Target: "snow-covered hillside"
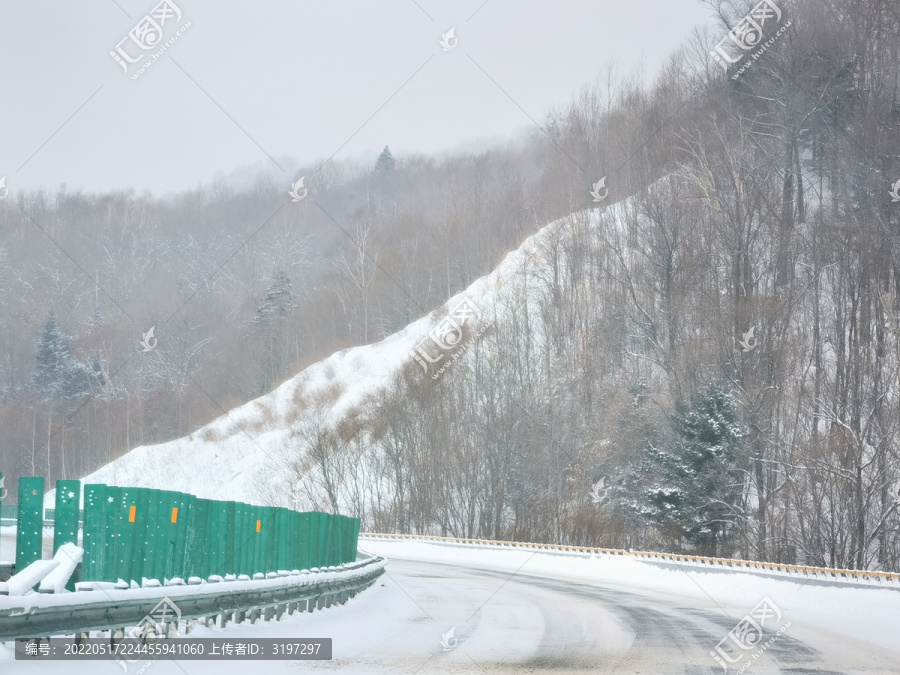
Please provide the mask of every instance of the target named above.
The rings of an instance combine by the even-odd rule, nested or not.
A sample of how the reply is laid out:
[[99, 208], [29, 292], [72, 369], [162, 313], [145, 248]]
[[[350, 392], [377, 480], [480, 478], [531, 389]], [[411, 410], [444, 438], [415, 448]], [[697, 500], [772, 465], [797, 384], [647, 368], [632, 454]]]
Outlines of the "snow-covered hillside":
[[[548, 224], [507, 256], [493, 272], [479, 279], [439, 308], [378, 343], [346, 349], [313, 364], [268, 394], [233, 409], [188, 436], [161, 444], [138, 447], [81, 480], [85, 482], [185, 491], [203, 498], [290, 505], [290, 492], [298, 477], [290, 467], [297, 450], [291, 451], [291, 433], [307, 416], [325, 408], [329, 423], [334, 424], [389, 383], [399, 369], [412, 366], [422, 377], [433, 377], [437, 366], [452, 363], [452, 358], [443, 358], [436, 366], [429, 364], [425, 373], [413, 353], [431, 333], [440, 335], [440, 322], [463, 303], [481, 314], [474, 325], [483, 329], [502, 319], [503, 296], [515, 294], [522, 271], [535, 264], [536, 254], [568, 223], [575, 219], [597, 225], [600, 211], [587, 211]], [[615, 219], [618, 210], [629, 206], [627, 201], [610, 207], [605, 211]], [[433, 344], [418, 353], [436, 358], [440, 355]], [[55, 490], [46, 495], [45, 504], [52, 508]]]

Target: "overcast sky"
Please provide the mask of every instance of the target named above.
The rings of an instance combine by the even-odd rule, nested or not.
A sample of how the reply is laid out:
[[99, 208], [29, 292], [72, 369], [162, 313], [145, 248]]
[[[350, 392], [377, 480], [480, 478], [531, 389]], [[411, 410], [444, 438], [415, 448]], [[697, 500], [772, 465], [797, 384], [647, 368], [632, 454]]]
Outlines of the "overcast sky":
[[[0, 42], [3, 70], [0, 115], [0, 171], [10, 191], [34, 187], [100, 190], [129, 187], [158, 194], [188, 188], [248, 165], [264, 167], [293, 179], [292, 165], [330, 158], [372, 158], [387, 143], [395, 153], [446, 151], [511, 136], [566, 101], [614, 60], [625, 73], [643, 63], [649, 75], [687, 37], [694, 26], [708, 21], [708, 9], [698, 0], [454, 0], [351, 0], [334, 2], [290, 0], [174, 0], [178, 9], [157, 5], [158, 0], [3, 2]], [[163, 41], [144, 51], [128, 35], [154, 8]], [[135, 80], [139, 66], [172, 37], [175, 41]], [[125, 71], [110, 54], [118, 45], [125, 56], [140, 60]], [[152, 25], [137, 37], [151, 44], [158, 36]], [[448, 39], [446, 52], [439, 41], [453, 26], [456, 40]]]

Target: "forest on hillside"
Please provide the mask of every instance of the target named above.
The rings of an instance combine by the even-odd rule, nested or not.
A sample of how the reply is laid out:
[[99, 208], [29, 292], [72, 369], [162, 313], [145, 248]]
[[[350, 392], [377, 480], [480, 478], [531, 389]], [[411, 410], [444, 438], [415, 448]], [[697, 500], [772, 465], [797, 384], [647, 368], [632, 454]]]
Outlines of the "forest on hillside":
[[[391, 387], [332, 431], [298, 425], [296, 451], [307, 490], [362, 516], [370, 530], [692, 552], [835, 567], [900, 569], [900, 194], [899, 12], [891, 2], [816, 2], [782, 3], [793, 25], [739, 78], [706, 60], [718, 36], [697, 33], [651, 86], [635, 81], [591, 87], [551, 123], [557, 148], [590, 150], [578, 160], [610, 166], [608, 151], [630, 158], [619, 172], [608, 171], [611, 196], [631, 198], [599, 210], [575, 210], [545, 235], [502, 294], [491, 328], [448, 373], [432, 384], [412, 362]], [[753, 4], [718, 3], [726, 33]]]
[[[895, 186], [900, 179], [900, 9], [889, 0], [775, 0], [790, 26], [745, 72], [720, 67], [709, 55], [759, 2], [712, 1], [720, 25], [693, 35], [651, 81], [609, 69], [526, 137], [482, 154], [436, 157], [383, 155], [371, 167], [348, 161], [301, 167], [310, 197], [292, 204], [285, 186], [264, 174], [239, 189], [225, 179], [182, 194], [33, 192], [0, 202], [0, 463], [6, 475], [82, 476], [134, 447], [183, 436], [340, 348], [377, 341], [424, 315], [497, 266], [506, 254], [549, 222], [561, 220], [518, 274], [492, 327], [461, 362], [437, 382], [425, 381], [413, 363], [380, 396], [333, 427], [322, 410], [298, 422], [293, 447], [298, 478], [325, 506], [360, 516], [368, 529], [713, 553], [784, 562], [900, 569], [900, 520], [896, 485], [900, 477], [900, 197]], [[609, 191], [600, 204], [590, 194], [602, 176]]]

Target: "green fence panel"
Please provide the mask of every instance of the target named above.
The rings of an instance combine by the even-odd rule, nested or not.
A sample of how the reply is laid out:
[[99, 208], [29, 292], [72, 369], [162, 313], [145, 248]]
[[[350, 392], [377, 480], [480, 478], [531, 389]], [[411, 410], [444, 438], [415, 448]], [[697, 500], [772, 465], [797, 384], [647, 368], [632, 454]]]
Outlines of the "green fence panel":
[[358, 544], [361, 525], [361, 520], [358, 518], [352, 518], [353, 523], [351, 541], [349, 548], [349, 561], [355, 561], [358, 557]]
[[349, 549], [352, 539], [352, 519], [345, 516], [340, 515], [336, 516], [338, 527], [338, 549], [339, 563], [349, 562]]
[[178, 492], [175, 501], [175, 505], [169, 515], [175, 530], [175, 546], [170, 574], [170, 578], [180, 578], [187, 581], [187, 540], [190, 508], [196, 498], [192, 495]]
[[340, 563], [352, 561], [350, 548], [352, 544], [353, 536], [353, 523], [354, 519], [344, 516], [339, 516], [340, 530]]
[[176, 544], [176, 523], [172, 522], [173, 509], [177, 508], [177, 502], [179, 493], [171, 491], [160, 491], [156, 519], [159, 530], [159, 537], [157, 547], [157, 579], [162, 583], [170, 577]]
[[304, 543], [302, 530], [303, 528], [303, 514], [292, 510], [291, 537], [293, 542], [292, 553], [292, 560], [291, 569], [304, 569]]
[[307, 543], [306, 550], [306, 563], [305, 568], [310, 569], [316, 566], [315, 562], [318, 554], [318, 519], [313, 511], [305, 514], [307, 526], [306, 533], [306, 539]]
[[290, 509], [285, 509], [283, 520], [283, 535], [284, 539], [283, 568], [289, 571], [296, 568], [296, 523], [295, 512]]
[[[78, 536], [79, 528], [79, 505], [81, 497], [81, 483], [77, 480], [57, 480], [56, 486], [54, 525], [53, 554], [56, 555], [59, 547], [66, 543], [79, 544]], [[66, 589], [74, 593], [75, 587], [74, 574], [67, 582]]]
[[320, 512], [312, 512], [311, 517], [311, 529], [310, 533], [311, 553], [311, 565], [318, 568], [324, 566], [327, 540], [327, 529], [326, 520], [327, 514]]
[[334, 564], [339, 564], [345, 561], [347, 542], [349, 539], [349, 531], [348, 533], [349, 524], [348, 519], [344, 516], [336, 514], [333, 517], [335, 529], [335, 558], [337, 562]]
[[191, 519], [191, 527], [192, 533], [189, 554], [189, 570], [188, 575], [207, 579], [208, 575], [204, 576], [206, 569], [206, 555], [209, 545], [207, 526], [207, 519], [209, 507], [209, 500], [197, 498], [192, 506]]
[[54, 522], [54, 539], [53, 550], [54, 556], [62, 544], [71, 543], [78, 545], [79, 506], [81, 495], [81, 483], [77, 480], [57, 480], [56, 485], [56, 492]]
[[312, 560], [314, 553], [314, 549], [312, 533], [312, 514], [308, 512], [298, 513], [298, 527], [297, 531], [298, 543], [298, 562], [297, 566], [300, 570], [313, 568]]
[[183, 514], [179, 513], [179, 523], [183, 522], [184, 530], [184, 548], [182, 560], [182, 577], [186, 582], [191, 575], [196, 576], [194, 572], [192, 550], [197, 544], [196, 534], [194, 525], [197, 505], [200, 499], [193, 495], [187, 495], [185, 510]]
[[251, 577], [256, 571], [256, 549], [258, 541], [258, 535], [256, 531], [256, 522], [257, 518], [256, 507], [246, 504], [244, 506], [244, 532], [243, 536], [244, 542], [244, 573]]
[[209, 551], [206, 556], [209, 560], [209, 574], [222, 574], [222, 543], [224, 539], [224, 534], [222, 522], [221, 502], [214, 500], [210, 500], [209, 505], [209, 516], [208, 520], [209, 524]]
[[240, 502], [234, 502], [234, 526], [233, 553], [235, 573], [239, 575], [246, 574], [246, 546], [247, 536], [246, 532], [245, 505]]
[[117, 488], [116, 505], [116, 553], [115, 576], [127, 582], [135, 581], [140, 584], [141, 580], [134, 573], [134, 544], [138, 506], [138, 487]]
[[276, 549], [277, 545], [276, 538], [276, 509], [273, 507], [263, 507], [264, 519], [263, 545], [264, 549], [264, 566], [263, 573], [277, 571], [276, 556]]
[[253, 534], [253, 553], [252, 574], [264, 572], [265, 561], [264, 536], [263, 507], [253, 506], [251, 508], [252, 517], [251, 515]]
[[160, 527], [160, 521], [162, 517], [164, 491], [156, 489], [150, 489], [146, 495], [147, 503], [147, 523], [145, 533], [145, 554], [144, 559], [145, 563], [143, 576], [148, 579], [155, 579], [161, 581], [164, 577], [162, 557], [161, 551], [163, 546], [162, 541], [165, 534]]
[[252, 577], [254, 564], [256, 539], [255, 528], [255, 520], [254, 507], [247, 504], [242, 504], [242, 519], [241, 530], [239, 540], [242, 573]]
[[320, 568], [328, 565], [329, 555], [329, 547], [328, 535], [330, 515], [326, 513], [319, 513], [318, 518], [318, 559], [316, 566]]
[[261, 573], [265, 574], [267, 571], [267, 535], [268, 519], [267, 508], [260, 506], [256, 508], [259, 532], [257, 534], [257, 543], [256, 548], [257, 552], [255, 573]]
[[16, 549], [16, 568], [19, 572], [32, 563], [42, 558], [42, 538], [44, 481], [43, 477], [23, 477], [18, 480], [18, 503]]
[[210, 510], [210, 520], [211, 524], [210, 535], [210, 574], [222, 575], [222, 570], [224, 558], [225, 534], [225, 526], [223, 522], [222, 501], [211, 501]]
[[327, 566], [332, 564], [333, 550], [332, 551], [333, 541], [333, 518], [331, 514], [323, 514], [321, 521], [322, 530], [320, 534], [321, 549], [320, 550], [320, 563], [319, 567]]
[[116, 571], [118, 539], [116, 535], [116, 530], [118, 506], [118, 488], [114, 486], [105, 486], [104, 515], [104, 527], [106, 531], [106, 542], [104, 556], [104, 581], [117, 581]]
[[104, 576], [103, 567], [105, 560], [106, 532], [103, 506], [106, 500], [106, 486], [101, 484], [89, 484], [84, 486], [84, 518], [83, 541], [84, 552], [82, 567], [82, 576], [84, 580], [89, 581], [102, 580]]
[[183, 576], [182, 558], [184, 549], [183, 534], [183, 527], [179, 527], [179, 515], [184, 511], [185, 494], [180, 492], [173, 492], [169, 503], [162, 517], [166, 522], [172, 533], [172, 544], [166, 561], [165, 576], [168, 580]]
[[227, 561], [230, 556], [228, 549], [229, 532], [228, 529], [228, 506], [226, 501], [216, 501], [218, 520], [218, 538], [216, 547], [217, 551], [216, 564], [216, 573], [223, 576], [229, 572], [228, 568], [229, 566]]
[[236, 502], [232, 501], [223, 502], [224, 514], [225, 538], [225, 549], [223, 565], [224, 574], [238, 574], [238, 568], [236, 558]]
[[290, 570], [291, 568], [288, 561], [289, 557], [290, 543], [288, 536], [288, 524], [290, 513], [286, 508], [278, 507], [275, 512], [275, 532], [276, 548], [275, 567], [276, 571], [281, 570]]
[[147, 543], [149, 522], [150, 518], [149, 509], [150, 496], [153, 491], [146, 488], [135, 488], [135, 500], [136, 504], [134, 530], [134, 541], [132, 553], [132, 571], [136, 581], [140, 582], [147, 574], [147, 552], [151, 550]]
[[340, 556], [340, 527], [339, 516], [335, 514], [329, 514], [327, 529], [328, 555], [328, 565], [334, 565], [338, 563]]

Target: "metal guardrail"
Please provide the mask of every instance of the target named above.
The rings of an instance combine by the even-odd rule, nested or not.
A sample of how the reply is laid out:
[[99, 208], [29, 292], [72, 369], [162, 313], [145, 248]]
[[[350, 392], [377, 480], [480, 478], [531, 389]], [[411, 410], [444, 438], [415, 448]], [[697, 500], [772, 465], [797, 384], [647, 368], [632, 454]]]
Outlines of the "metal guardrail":
[[778, 572], [788, 575], [796, 575], [824, 579], [884, 581], [900, 585], [900, 573], [865, 570], [852, 570], [773, 563], [735, 559], [627, 550], [520, 542], [471, 539], [421, 535], [361, 533], [359, 537], [416, 540], [481, 545], [495, 547], [509, 547], [560, 552], [599, 554], [618, 556], [630, 556], [646, 562], [663, 562], [671, 564], [691, 564], [712, 567], [729, 568], [746, 572]]
[[229, 622], [280, 619], [285, 612], [311, 611], [343, 603], [374, 583], [383, 574], [384, 558], [375, 557], [318, 571], [294, 571], [258, 581], [221, 581], [190, 585], [122, 590], [92, 590], [55, 595], [34, 594], [23, 596], [10, 596], [0, 601], [0, 641], [64, 634], [86, 634], [92, 631], [114, 631], [137, 625], [166, 597], [176, 604], [182, 621], [198, 619], [216, 620], [222, 628]]
[[540, 550], [563, 551], [589, 553], [603, 553], [611, 555], [620, 555], [627, 556], [630, 552], [620, 549], [598, 548], [538, 543], [492, 540], [470, 539], [423, 535], [368, 533], [360, 533], [360, 538], [386, 538], [434, 541], [506, 547], [526, 548]]

